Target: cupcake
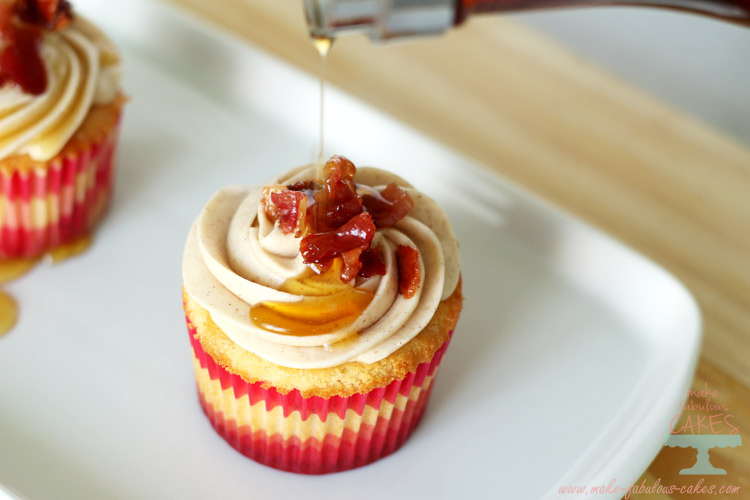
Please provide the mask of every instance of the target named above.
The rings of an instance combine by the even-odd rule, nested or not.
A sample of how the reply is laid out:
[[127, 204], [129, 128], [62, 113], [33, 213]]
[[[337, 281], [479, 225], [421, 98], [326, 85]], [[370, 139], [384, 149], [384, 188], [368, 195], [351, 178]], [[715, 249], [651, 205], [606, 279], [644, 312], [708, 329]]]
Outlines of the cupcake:
[[64, 0], [0, 0], [0, 259], [38, 257], [50, 250], [88, 235], [106, 209], [112, 190], [114, 161], [121, 110], [125, 99], [120, 90], [120, 56], [114, 44], [94, 25], [72, 12], [71, 6]]
[[395, 175], [375, 168], [357, 168], [345, 157], [334, 156], [322, 167], [302, 167], [260, 186], [229, 186], [210, 198], [189, 233], [183, 258], [183, 299], [191, 344], [200, 403], [212, 426], [232, 447], [253, 460], [278, 469], [307, 474], [331, 473], [366, 465], [397, 450], [422, 419], [442, 357], [447, 348], [462, 306], [458, 247], [447, 216], [435, 202]]

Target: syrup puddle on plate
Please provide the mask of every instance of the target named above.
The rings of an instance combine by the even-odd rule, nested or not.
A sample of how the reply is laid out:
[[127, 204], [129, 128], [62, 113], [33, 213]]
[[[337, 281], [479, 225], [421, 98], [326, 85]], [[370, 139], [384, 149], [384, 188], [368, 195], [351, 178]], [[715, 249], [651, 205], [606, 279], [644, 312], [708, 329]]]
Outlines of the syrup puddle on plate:
[[19, 258], [5, 261], [0, 261], [0, 285], [8, 283], [24, 275], [33, 269], [41, 258]]
[[[42, 260], [47, 260], [55, 264], [82, 253], [90, 247], [92, 240], [91, 236], [87, 235], [66, 244], [57, 247], [49, 251], [44, 257], [26, 258], [20, 258], [0, 261], [0, 285], [8, 283], [28, 273]], [[17, 321], [19, 314], [19, 305], [7, 292], [0, 290], [0, 337], [10, 332]]]
[[0, 291], [0, 337], [8, 333], [16, 323], [18, 316], [18, 307], [16, 301], [11, 296], [4, 292]]

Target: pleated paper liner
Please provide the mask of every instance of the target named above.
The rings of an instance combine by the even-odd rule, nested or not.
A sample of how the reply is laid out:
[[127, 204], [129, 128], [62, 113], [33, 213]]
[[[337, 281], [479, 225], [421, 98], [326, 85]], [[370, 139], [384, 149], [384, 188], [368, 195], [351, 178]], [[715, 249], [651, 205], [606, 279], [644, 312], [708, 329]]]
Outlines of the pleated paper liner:
[[426, 408], [438, 367], [448, 346], [449, 339], [438, 349], [430, 362], [422, 363], [404, 378], [395, 380], [386, 386], [348, 397], [302, 397], [297, 389], [283, 395], [274, 388], [263, 388], [260, 382], [248, 383], [239, 376], [229, 373], [203, 350], [196, 336], [196, 330], [188, 318], [188, 328], [194, 353], [194, 364], [200, 403], [212, 426], [231, 446], [244, 455], [264, 465], [287, 471], [308, 474], [323, 474], [348, 470], [365, 465], [388, 455], [401, 447], [418, 424]]
[[88, 234], [106, 211], [112, 193], [114, 174], [114, 158], [118, 141], [119, 124], [101, 140], [93, 143], [71, 155], [56, 159], [44, 169], [0, 171], [0, 259], [38, 257], [52, 249]]

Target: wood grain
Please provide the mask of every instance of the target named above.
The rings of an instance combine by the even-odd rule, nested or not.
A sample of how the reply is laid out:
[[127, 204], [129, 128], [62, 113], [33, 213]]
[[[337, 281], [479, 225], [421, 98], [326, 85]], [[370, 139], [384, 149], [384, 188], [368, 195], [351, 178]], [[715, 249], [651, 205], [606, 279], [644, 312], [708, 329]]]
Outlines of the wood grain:
[[[328, 58], [327, 75], [331, 83], [420, 130], [609, 233], [658, 262], [685, 283], [698, 300], [704, 317], [704, 347], [693, 388], [702, 388], [706, 381], [734, 415], [741, 431], [750, 428], [750, 248], [750, 152], [729, 139], [582, 60], [521, 25], [498, 17], [477, 19], [440, 38], [413, 44], [379, 47], [358, 36], [338, 41]], [[223, 0], [169, 0], [315, 75], [321, 63], [306, 35], [301, 1]], [[741, 494], [750, 495], [750, 455], [741, 447], [711, 451], [713, 460], [729, 474], [710, 484], [740, 484]], [[678, 476], [679, 469], [691, 465], [685, 449], [664, 449], [640, 480], [687, 485], [700, 476]], [[681, 498], [676, 495], [638, 495], [637, 498]]]

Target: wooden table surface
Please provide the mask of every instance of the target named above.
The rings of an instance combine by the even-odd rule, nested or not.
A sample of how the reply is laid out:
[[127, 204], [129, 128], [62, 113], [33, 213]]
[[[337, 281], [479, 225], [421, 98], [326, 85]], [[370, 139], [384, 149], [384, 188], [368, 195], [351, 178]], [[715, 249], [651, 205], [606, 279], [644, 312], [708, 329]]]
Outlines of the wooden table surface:
[[[497, 17], [478, 18], [442, 37], [413, 44], [379, 47], [359, 36], [338, 40], [330, 54], [326, 70], [329, 82], [422, 131], [607, 232], [661, 264], [681, 280], [697, 298], [704, 317], [704, 344], [693, 388], [719, 392], [710, 404], [726, 405], [730, 420], [743, 433], [750, 425], [750, 151], [718, 133], [580, 59], [522, 25]], [[301, 0], [169, 0], [317, 76], [321, 60], [307, 38]], [[716, 495], [712, 498], [750, 498], [750, 442], [740, 447], [711, 450], [711, 464], [728, 470], [725, 476], [679, 476], [679, 470], [694, 464], [696, 449], [664, 448], [637, 483], [688, 486], [703, 478], [703, 485], [739, 485], [738, 495]], [[695, 494], [642, 494], [632, 498], [696, 498]]]

